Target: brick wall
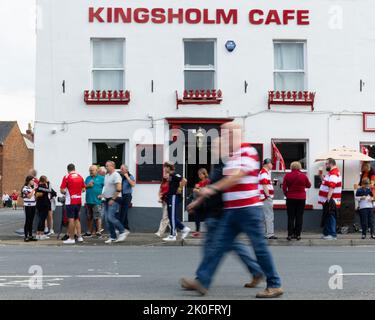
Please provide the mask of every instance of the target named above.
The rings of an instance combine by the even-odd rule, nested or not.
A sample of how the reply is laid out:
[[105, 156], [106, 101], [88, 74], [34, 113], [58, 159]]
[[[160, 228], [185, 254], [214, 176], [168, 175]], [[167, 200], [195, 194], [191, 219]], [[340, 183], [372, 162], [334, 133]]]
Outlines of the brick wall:
[[27, 148], [20, 130], [17, 124], [15, 124], [10, 133], [6, 139], [2, 148], [2, 156], [0, 160], [2, 176], [1, 185], [1, 194], [5, 191], [10, 195], [14, 189], [19, 192], [30, 169], [33, 168], [34, 163], [33, 158], [34, 158], [33, 151]]

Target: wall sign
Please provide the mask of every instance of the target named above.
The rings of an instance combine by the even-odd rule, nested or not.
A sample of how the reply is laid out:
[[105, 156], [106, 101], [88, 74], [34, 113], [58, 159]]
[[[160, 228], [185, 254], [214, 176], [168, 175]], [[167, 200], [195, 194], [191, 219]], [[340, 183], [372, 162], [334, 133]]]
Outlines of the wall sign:
[[232, 40], [228, 40], [230, 41], [227, 41], [225, 45], [226, 49], [230, 52], [233, 52], [234, 51], [236, 47], [236, 43]]
[[364, 112], [366, 113], [363, 113], [363, 131], [366, 132], [375, 132], [375, 113], [368, 112]]
[[[237, 25], [240, 18], [239, 9], [209, 9], [187, 8], [171, 9], [173, 8], [133, 8], [111, 7], [89, 7], [88, 17], [90, 23], [121, 23], [128, 24], [132, 23], [141, 24], [145, 24], [149, 23], [156, 24], [225, 24], [230, 24]], [[291, 9], [279, 10], [273, 9], [269, 10], [251, 9], [244, 16], [251, 25], [289, 25], [293, 23], [297, 25], [310, 25], [309, 10], [301, 10]]]

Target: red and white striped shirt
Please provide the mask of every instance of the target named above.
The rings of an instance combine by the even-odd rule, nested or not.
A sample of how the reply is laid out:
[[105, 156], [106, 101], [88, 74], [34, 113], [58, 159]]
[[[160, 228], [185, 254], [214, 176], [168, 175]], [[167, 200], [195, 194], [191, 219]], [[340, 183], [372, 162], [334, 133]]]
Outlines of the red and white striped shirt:
[[223, 173], [226, 176], [233, 174], [235, 171], [240, 170], [248, 173], [238, 183], [238, 184], [230, 188], [223, 193], [224, 209], [231, 209], [242, 208], [252, 206], [258, 206], [262, 205], [260, 198], [258, 184], [259, 180], [258, 176], [260, 167], [259, 159], [257, 151], [251, 145], [246, 143], [241, 145], [241, 148], [229, 159], [224, 168]]
[[338, 168], [334, 168], [325, 176], [319, 191], [319, 204], [324, 204], [327, 200], [329, 189], [332, 188], [334, 189], [333, 193], [332, 198], [336, 203], [336, 207], [340, 208], [341, 202], [342, 184], [342, 180], [341, 175]]
[[263, 201], [267, 200], [266, 199], [265, 193], [263, 187], [263, 186], [267, 186], [268, 191], [269, 195], [269, 198], [273, 199], [274, 195], [274, 188], [272, 183], [271, 176], [270, 172], [265, 168], [263, 167], [260, 172], [259, 175], [259, 181], [260, 199]]

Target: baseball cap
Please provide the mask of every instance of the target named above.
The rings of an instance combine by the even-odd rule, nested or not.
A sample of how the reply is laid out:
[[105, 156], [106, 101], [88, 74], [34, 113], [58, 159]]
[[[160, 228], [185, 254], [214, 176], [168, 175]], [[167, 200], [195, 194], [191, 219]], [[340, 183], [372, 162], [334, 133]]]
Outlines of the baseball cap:
[[265, 160], [264, 158], [263, 165], [269, 164], [272, 164], [273, 163], [272, 160], [273, 159], [267, 158]]

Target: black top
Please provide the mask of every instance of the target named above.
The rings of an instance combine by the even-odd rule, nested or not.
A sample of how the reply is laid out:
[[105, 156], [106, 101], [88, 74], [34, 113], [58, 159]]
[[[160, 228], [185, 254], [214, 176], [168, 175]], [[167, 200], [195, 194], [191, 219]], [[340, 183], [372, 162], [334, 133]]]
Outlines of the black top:
[[169, 190], [167, 195], [177, 195], [177, 194], [178, 188], [179, 190], [180, 183], [182, 180], [182, 176], [180, 175], [175, 173], [171, 173], [169, 176], [168, 183], [169, 181]]
[[46, 209], [51, 207], [51, 204], [49, 196], [52, 192], [52, 191], [49, 186], [50, 185], [41, 184], [43, 185], [38, 185], [38, 188], [36, 189], [36, 193], [42, 193], [42, 196], [36, 198], [36, 205], [38, 209]]
[[[206, 200], [198, 210], [205, 213], [204, 215], [205, 217], [218, 218], [221, 216], [224, 205], [222, 198], [222, 193], [217, 193], [214, 195]], [[223, 178], [223, 171], [224, 165], [221, 161], [219, 164], [214, 164], [211, 169], [211, 171], [209, 177], [211, 184], [213, 184], [217, 182]]]

